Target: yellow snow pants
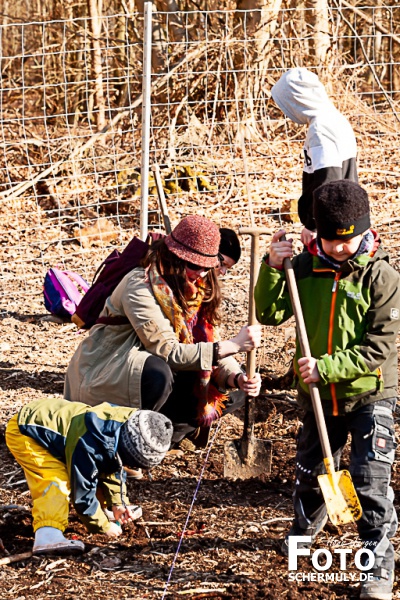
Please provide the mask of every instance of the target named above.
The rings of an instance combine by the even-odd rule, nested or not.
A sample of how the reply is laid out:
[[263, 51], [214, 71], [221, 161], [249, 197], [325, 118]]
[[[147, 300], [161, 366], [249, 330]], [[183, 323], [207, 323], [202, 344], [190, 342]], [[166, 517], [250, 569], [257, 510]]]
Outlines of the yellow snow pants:
[[68, 524], [70, 487], [69, 478], [65, 464], [55, 458], [44, 448], [31, 438], [22, 434], [19, 429], [17, 421], [17, 414], [9, 422], [6, 429], [6, 444], [13, 455], [24, 471], [33, 502], [32, 514], [34, 531], [41, 527], [48, 526], [64, 531]]

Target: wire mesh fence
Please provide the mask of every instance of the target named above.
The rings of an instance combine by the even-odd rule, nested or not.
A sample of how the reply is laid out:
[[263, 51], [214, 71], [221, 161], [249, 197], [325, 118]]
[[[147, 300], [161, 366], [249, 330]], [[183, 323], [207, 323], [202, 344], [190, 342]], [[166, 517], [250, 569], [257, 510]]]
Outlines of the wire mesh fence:
[[[213, 10], [211, 1], [207, 10], [153, 11], [150, 164], [158, 163], [172, 223], [193, 212], [210, 217], [220, 225], [236, 228], [249, 223], [249, 202], [251, 198], [256, 224], [276, 228], [282, 221], [290, 231], [299, 231], [297, 200], [301, 192], [302, 150], [306, 129], [287, 120], [271, 99], [270, 89], [284, 71], [294, 66], [305, 66], [318, 73], [336, 107], [349, 118], [357, 137], [359, 179], [370, 194], [374, 221], [396, 261], [399, 250], [399, 176], [400, 14], [398, 6], [353, 7], [349, 2], [329, 2], [321, 13], [303, 3], [261, 2], [258, 10], [239, 10], [233, 0], [222, 10]], [[1, 311], [19, 310], [19, 292], [39, 299], [44, 275], [49, 266], [66, 265], [90, 280], [97, 266], [113, 245], [122, 246], [140, 229], [143, 14], [124, 4], [125, 11], [99, 15], [76, 13], [68, 2], [63, 17], [22, 20], [3, 15], [0, 30], [1, 73], [0, 96], [0, 161], [1, 253], [0, 257]], [[149, 229], [162, 227], [153, 173], [149, 172]], [[249, 174], [249, 190], [246, 185], [241, 139], [245, 145]]]

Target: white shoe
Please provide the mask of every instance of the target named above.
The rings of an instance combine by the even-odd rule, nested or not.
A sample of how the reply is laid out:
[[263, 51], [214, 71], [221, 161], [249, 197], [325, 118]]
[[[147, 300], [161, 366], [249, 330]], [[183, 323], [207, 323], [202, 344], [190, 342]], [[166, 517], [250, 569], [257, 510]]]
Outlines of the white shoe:
[[53, 527], [41, 527], [35, 531], [35, 539], [33, 549], [32, 551], [34, 555], [45, 554], [71, 554], [84, 552], [85, 547], [82, 541], [76, 540], [70, 540], [65, 538], [62, 531]]
[[[360, 594], [360, 600], [392, 600], [393, 594], [394, 571], [389, 572], [381, 568], [382, 574], [374, 575], [372, 579], [362, 583]], [[384, 574], [386, 576], [380, 576]]]

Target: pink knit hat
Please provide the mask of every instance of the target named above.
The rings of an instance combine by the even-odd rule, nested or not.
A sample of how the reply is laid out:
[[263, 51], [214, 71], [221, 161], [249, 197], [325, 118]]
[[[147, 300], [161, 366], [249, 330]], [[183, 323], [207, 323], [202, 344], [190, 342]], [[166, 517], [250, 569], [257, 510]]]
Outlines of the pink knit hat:
[[190, 215], [181, 220], [171, 233], [165, 238], [165, 242], [170, 251], [180, 258], [187, 261], [202, 267], [212, 268], [218, 266], [219, 262], [218, 256], [220, 240], [220, 234], [219, 229], [216, 224], [202, 216], [194, 215]]

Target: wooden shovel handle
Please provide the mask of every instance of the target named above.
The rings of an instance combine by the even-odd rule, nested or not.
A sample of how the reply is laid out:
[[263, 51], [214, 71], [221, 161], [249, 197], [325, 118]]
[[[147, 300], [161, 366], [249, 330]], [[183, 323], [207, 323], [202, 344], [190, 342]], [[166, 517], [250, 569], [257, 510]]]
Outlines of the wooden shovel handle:
[[[254, 294], [254, 289], [258, 274], [259, 262], [259, 235], [251, 235], [251, 259], [250, 274], [249, 297], [249, 312], [248, 319], [249, 325], [253, 325], [257, 323], [256, 316], [256, 312]], [[249, 379], [254, 377], [256, 370], [256, 350], [254, 349], [247, 353], [246, 373]]]
[[[259, 236], [267, 231], [253, 227], [248, 228], [239, 228], [239, 235], [250, 235], [251, 239], [250, 272], [248, 321], [249, 325], [253, 325], [257, 323], [256, 314], [256, 310], [254, 296], [254, 289], [258, 274], [259, 264]], [[245, 456], [251, 455], [251, 447], [253, 443], [254, 420], [253, 399], [246, 395], [245, 403], [244, 420], [244, 425], [242, 439], [242, 444], [245, 448]], [[254, 349], [247, 353], [246, 370], [246, 374], [249, 379], [255, 376], [256, 368], [256, 350]]]
[[[289, 293], [296, 322], [297, 332], [300, 348], [303, 356], [307, 357], [311, 357], [311, 353], [309, 344], [296, 281], [292, 263], [289, 258], [284, 258], [284, 266]], [[319, 390], [316, 383], [310, 383], [309, 389], [318, 430], [324, 459], [329, 459], [325, 463], [327, 470], [333, 465], [333, 459], [326, 426]]]
[[[251, 239], [250, 272], [249, 299], [249, 306], [248, 321], [249, 325], [253, 325], [257, 323], [255, 302], [254, 295], [254, 290], [258, 275], [259, 265], [259, 236], [270, 232], [264, 228], [248, 227], [246, 228], [239, 228], [239, 235], [250, 235]], [[256, 368], [256, 350], [254, 349], [247, 353], [246, 373], [249, 379], [255, 376]]]

